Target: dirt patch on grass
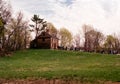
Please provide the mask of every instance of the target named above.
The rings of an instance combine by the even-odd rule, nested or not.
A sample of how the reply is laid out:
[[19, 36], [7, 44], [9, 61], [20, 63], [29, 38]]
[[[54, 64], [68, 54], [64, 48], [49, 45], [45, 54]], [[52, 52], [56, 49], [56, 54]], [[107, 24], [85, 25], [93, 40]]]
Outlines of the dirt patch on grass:
[[23, 80], [8, 80], [0, 79], [0, 84], [120, 84], [120, 82], [113, 82], [109, 81], [105, 82], [99, 81], [100, 82], [95, 82], [89, 83], [91, 82], [83, 82], [75, 80], [77, 81], [74, 80], [74, 81], [65, 80], [67, 81], [64, 80], [56, 79], [51, 80], [41, 79], [34, 80], [36, 79], [32, 80], [32, 79], [27, 80], [29, 79]]

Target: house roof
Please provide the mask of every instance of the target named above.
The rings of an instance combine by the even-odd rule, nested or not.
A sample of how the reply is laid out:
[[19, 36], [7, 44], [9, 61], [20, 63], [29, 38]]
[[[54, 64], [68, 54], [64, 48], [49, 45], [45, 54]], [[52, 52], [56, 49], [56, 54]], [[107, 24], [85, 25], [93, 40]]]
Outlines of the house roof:
[[47, 32], [43, 32], [36, 38], [53, 38], [58, 39], [55, 35], [51, 35]]

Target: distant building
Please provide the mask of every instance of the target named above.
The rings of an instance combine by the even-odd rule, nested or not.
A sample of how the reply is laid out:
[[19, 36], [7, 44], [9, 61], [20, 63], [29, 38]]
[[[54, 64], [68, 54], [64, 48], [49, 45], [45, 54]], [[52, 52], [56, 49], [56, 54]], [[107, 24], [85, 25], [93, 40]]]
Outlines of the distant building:
[[58, 47], [58, 42], [59, 40], [56, 35], [52, 35], [48, 32], [44, 32], [46, 31], [43, 32], [37, 37], [32, 41], [31, 40], [30, 47], [30, 48], [41, 49], [57, 49]]

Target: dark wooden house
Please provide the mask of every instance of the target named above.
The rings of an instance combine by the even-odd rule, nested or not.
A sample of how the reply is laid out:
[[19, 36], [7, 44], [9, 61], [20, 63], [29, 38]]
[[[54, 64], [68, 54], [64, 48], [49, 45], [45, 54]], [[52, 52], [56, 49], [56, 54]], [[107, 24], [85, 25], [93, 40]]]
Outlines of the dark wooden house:
[[42, 49], [57, 49], [58, 47], [58, 43], [59, 39], [54, 35], [50, 35], [48, 32], [42, 32], [41, 34], [32, 41], [31, 42], [30, 46], [31, 48]]

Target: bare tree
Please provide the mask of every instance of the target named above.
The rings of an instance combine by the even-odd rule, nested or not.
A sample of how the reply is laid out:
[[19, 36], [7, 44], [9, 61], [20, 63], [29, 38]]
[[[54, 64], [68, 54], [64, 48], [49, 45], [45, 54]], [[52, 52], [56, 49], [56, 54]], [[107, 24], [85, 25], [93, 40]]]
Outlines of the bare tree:
[[88, 35], [89, 37], [88, 32], [92, 30], [93, 30], [92, 26], [84, 24], [82, 27], [84, 36], [84, 49], [85, 51], [89, 51], [90, 49], [89, 50], [90, 44], [89, 46], [90, 41], [89, 43], [89, 39]]
[[91, 26], [87, 25], [89, 26], [86, 25], [83, 27], [84, 31], [83, 29], [85, 37], [83, 38], [85, 38], [85, 42], [84, 45], [85, 51], [92, 51], [96, 52], [100, 51], [100, 45], [104, 37], [104, 36], [101, 32], [96, 30]]
[[18, 50], [26, 48], [30, 37], [30, 33], [29, 30], [30, 30], [28, 25], [28, 21], [24, 21], [23, 18], [24, 18], [22, 13], [20, 12], [18, 13], [16, 18], [11, 19], [11, 23], [9, 23], [8, 28], [9, 26], [8, 33], [8, 40], [7, 41], [9, 42], [7, 47], [11, 50]]
[[74, 37], [74, 42], [76, 47], [80, 47], [80, 34], [76, 34]]
[[2, 0], [0, 0], [0, 19], [2, 24], [3, 24], [0, 28], [1, 32], [0, 30], [0, 43], [1, 47], [0, 45], [1, 49], [1, 53], [2, 51], [4, 56], [5, 55], [5, 51], [8, 49], [4, 48], [7, 46], [5, 45], [6, 39], [6, 29], [7, 31], [6, 25], [8, 24], [11, 17], [11, 8], [10, 4], [9, 4]]

